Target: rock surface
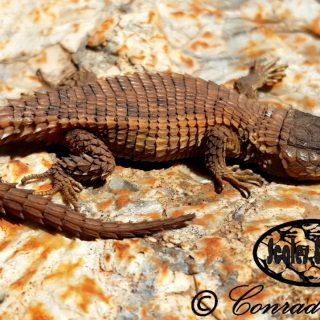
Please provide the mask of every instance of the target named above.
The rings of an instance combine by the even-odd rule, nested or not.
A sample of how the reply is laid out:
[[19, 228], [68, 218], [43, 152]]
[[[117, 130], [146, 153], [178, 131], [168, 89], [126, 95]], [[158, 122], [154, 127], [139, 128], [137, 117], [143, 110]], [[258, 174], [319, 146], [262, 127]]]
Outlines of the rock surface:
[[[24, 225], [0, 219], [0, 318], [8, 319], [197, 319], [190, 307], [191, 301], [197, 290], [210, 289], [218, 295], [219, 303], [212, 316], [216, 319], [239, 319], [232, 312], [234, 301], [229, 300], [229, 291], [236, 286], [264, 284], [265, 290], [250, 303], [316, 303], [320, 301], [319, 289], [290, 286], [267, 277], [255, 264], [252, 255], [253, 245], [262, 233], [273, 226], [291, 220], [320, 217], [320, 185], [295, 185], [283, 182], [268, 182], [261, 188], [253, 187], [251, 199], [243, 199], [228, 183], [222, 194], [216, 195], [209, 176], [199, 172], [200, 163], [181, 162], [170, 166], [143, 168], [133, 168], [127, 162], [117, 167], [108, 184], [98, 189], [87, 188], [80, 196], [82, 211], [90, 216], [107, 220], [132, 221], [195, 212], [197, 217], [190, 226], [182, 230], [169, 231], [149, 238], [118, 241], [110, 240], [82, 241], [49, 232], [34, 225]], [[280, 57], [280, 61], [288, 64], [287, 77], [270, 92], [262, 93], [261, 99], [285, 108], [289, 105], [320, 116], [320, 3], [314, 0], [278, 0], [246, 1], [191, 0], [181, 1], [151, 0], [120, 1], [84, 0], [23, 0], [18, 3], [8, 0], [2, 0], [0, 15], [0, 101], [4, 106], [7, 98], [16, 98], [22, 93], [29, 93], [42, 87], [37, 74], [38, 69], [49, 83], [55, 84], [74, 71], [76, 67], [90, 70], [101, 76], [144, 70], [156, 71], [167, 70], [190, 74], [231, 86], [234, 79], [244, 75], [254, 59]], [[41, 151], [23, 157], [2, 155], [0, 159], [1, 175], [8, 181], [18, 181], [26, 174], [44, 172], [54, 161], [51, 154]], [[268, 319], [272, 316], [260, 314], [244, 315], [245, 319]], [[38, 190], [43, 190], [51, 186], [48, 182], [32, 186]], [[294, 315], [294, 319], [318, 318], [318, 315]], [[277, 319], [289, 319], [286, 315], [276, 314]], [[53, 200], [62, 202], [58, 194]]]

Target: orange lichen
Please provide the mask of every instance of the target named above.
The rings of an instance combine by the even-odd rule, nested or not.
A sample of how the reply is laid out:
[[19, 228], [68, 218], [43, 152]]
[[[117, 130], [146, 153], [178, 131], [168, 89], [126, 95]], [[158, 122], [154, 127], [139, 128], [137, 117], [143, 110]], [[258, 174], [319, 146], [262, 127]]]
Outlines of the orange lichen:
[[281, 195], [286, 195], [299, 194], [304, 190], [300, 187], [294, 186], [287, 186], [283, 187], [279, 187], [279, 192], [281, 192]]
[[163, 50], [167, 55], [169, 52], [169, 47], [167, 43], [166, 43], [164, 44], [163, 45]]
[[191, 4], [190, 5], [190, 13], [193, 18], [197, 18], [200, 15], [204, 14], [213, 16], [221, 18], [223, 14], [223, 11], [219, 9], [209, 8], [205, 6], [202, 0], [192, 0]]
[[152, 23], [157, 16], [157, 13], [156, 12], [151, 10], [148, 15], [148, 21], [146, 21], [150, 24]]
[[257, 11], [256, 11], [254, 19], [258, 22], [263, 21], [264, 17], [264, 8], [262, 4], [260, 3], [258, 3], [257, 6]]
[[222, 249], [222, 240], [220, 237], [216, 236], [212, 236], [210, 237], [205, 237], [200, 240], [198, 245], [199, 249], [194, 252], [198, 255], [196, 256], [202, 257], [207, 259], [207, 263], [210, 264], [219, 257], [221, 257]]
[[270, 53], [270, 49], [255, 49], [257, 50], [253, 50], [250, 52], [248, 54], [252, 60], [254, 60], [262, 56], [265, 56], [269, 51]]
[[181, 319], [181, 317], [173, 315], [174, 314], [169, 314], [171, 315], [166, 315], [163, 317], [161, 318], [164, 320], [177, 320]]
[[317, 35], [320, 35], [320, 18], [319, 16], [317, 17], [313, 20], [312, 20], [310, 24], [306, 26], [307, 29], [313, 33]]
[[105, 20], [104, 20], [93, 35], [89, 37], [88, 42], [87, 41], [88, 46], [95, 46], [102, 43], [106, 40], [105, 34], [108, 29], [113, 25], [114, 21], [113, 17], [109, 17]]
[[28, 75], [30, 76], [26, 77], [32, 81], [40, 83], [39, 82], [39, 77], [38, 77], [35, 75]]
[[7, 84], [0, 81], [0, 91], [4, 92], [5, 91], [9, 92], [13, 90], [14, 88], [11, 86]]
[[173, 217], [177, 217], [185, 214], [185, 212], [181, 210], [176, 210], [172, 212], [171, 215]]
[[116, 205], [118, 209], [120, 209], [127, 205], [129, 203], [130, 199], [127, 195], [120, 195], [116, 200]]
[[89, 276], [84, 276], [77, 284], [71, 285], [60, 295], [63, 300], [71, 296], [76, 296], [76, 303], [82, 311], [87, 312], [89, 306], [92, 302], [96, 301], [96, 297], [97, 298], [107, 304], [110, 304], [112, 297], [104, 294], [103, 290], [99, 287], [94, 279], [87, 277]]
[[17, 236], [17, 232], [21, 231], [25, 227], [17, 223], [13, 223], [8, 221], [4, 219], [0, 219], [0, 228], [4, 231], [6, 235], [6, 239], [1, 241], [0, 244], [0, 251], [4, 249], [10, 244], [11, 240], [15, 238]]
[[255, 222], [252, 224], [250, 224], [246, 226], [245, 231], [247, 234], [251, 234], [261, 230], [261, 226]]
[[19, 160], [16, 160], [14, 159], [9, 161], [9, 167], [12, 171], [13, 174], [15, 178], [19, 178], [23, 175], [24, 175], [29, 172], [29, 168], [28, 165], [25, 164]]
[[125, 261], [129, 262], [135, 259], [135, 256], [129, 251], [131, 251], [131, 247], [130, 240], [126, 240], [128, 241], [116, 241], [113, 243], [113, 247], [115, 250], [115, 255], [116, 255], [118, 260], [121, 261]]
[[221, 271], [225, 274], [228, 274], [233, 271], [239, 271], [239, 267], [240, 267], [238, 263], [236, 264], [233, 263], [233, 260], [228, 257], [226, 257], [224, 258], [224, 262], [220, 267]]
[[271, 50], [267, 48], [263, 49], [261, 47], [261, 42], [257, 42], [253, 40], [249, 40], [247, 43], [246, 47], [240, 50], [240, 52], [248, 56], [253, 60], [265, 55]]
[[58, 267], [49, 274], [45, 276], [44, 280], [52, 280], [64, 278], [68, 278], [72, 277], [72, 276], [76, 270], [82, 266], [83, 262], [82, 257], [75, 262], [68, 262], [59, 264]]
[[116, 51], [116, 53], [120, 55], [126, 53], [128, 50], [128, 46], [125, 44], [123, 44], [123, 45], [119, 47]]
[[40, 64], [44, 64], [48, 62], [47, 55], [47, 53], [46, 52], [42, 52], [35, 60], [36, 62]]
[[312, 109], [316, 107], [317, 105], [317, 101], [314, 99], [310, 97], [306, 96], [302, 99], [302, 101], [301, 102], [304, 107], [308, 109]]
[[148, 320], [153, 320], [154, 318], [155, 317], [151, 317], [149, 314], [150, 310], [150, 306], [148, 305], [146, 306], [141, 306], [140, 310], [141, 319]]
[[307, 191], [306, 194], [310, 196], [319, 196], [320, 194], [320, 192], [313, 190], [309, 190], [311, 191]]
[[190, 68], [194, 66], [194, 62], [192, 58], [184, 56], [181, 56], [181, 62], [188, 67], [190, 67]]
[[141, 180], [143, 184], [143, 185], [147, 185], [151, 186], [155, 184], [157, 180], [153, 177], [151, 176], [147, 176], [145, 177]]
[[274, 208], [276, 207], [281, 208], [300, 207], [301, 207], [301, 201], [299, 201], [293, 198], [287, 197], [283, 199], [278, 199], [272, 198], [264, 202], [264, 207], [267, 208]]
[[176, 18], [180, 18], [186, 16], [186, 13], [181, 11], [174, 11], [176, 12], [172, 12], [171, 15], [172, 16]]
[[[52, 21], [55, 21], [57, 17], [57, 15], [56, 14], [52, 12], [52, 6], [49, 2], [48, 4], [44, 4], [38, 8], [33, 9], [30, 14], [33, 21], [33, 22], [38, 23], [39, 23], [42, 18], [47, 19], [48, 17], [51, 18]], [[46, 15], [46, 17], [43, 17], [43, 15]]]
[[192, 220], [192, 224], [195, 224], [204, 226], [208, 226], [208, 224], [216, 222], [215, 221], [216, 216], [217, 218], [217, 213], [209, 213], [211, 214], [206, 214], [201, 217], [197, 218], [195, 218]]
[[[8, 247], [10, 245], [12, 238], [10, 239], [6, 239], [1, 241], [0, 244], [0, 251], [2, 251]], [[2, 229], [2, 221], [6, 221], [2, 219], [0, 221], [0, 226]]]
[[41, 161], [42, 165], [46, 167], [48, 169], [52, 167], [52, 162], [44, 158], [42, 158]]
[[238, 194], [238, 191], [234, 188], [228, 183], [225, 183], [226, 187], [227, 185], [228, 187], [223, 189], [222, 194], [221, 192], [220, 196], [227, 197], [231, 197], [235, 195], [236, 194]]
[[47, 258], [49, 254], [53, 251], [61, 248], [65, 243], [64, 237], [50, 235], [49, 233], [41, 233], [34, 237], [30, 237], [27, 242], [17, 249], [8, 259], [12, 258], [16, 255], [25, 252], [29, 252], [37, 250], [42, 247], [42, 249], [35, 259], [31, 262], [29, 267], [20, 278], [13, 282], [10, 287], [13, 289], [21, 290], [28, 284], [30, 280], [39, 270], [39, 268]]
[[43, 4], [41, 8], [42, 8], [43, 12], [54, 21], [56, 20], [57, 16], [56, 14], [52, 12], [52, 4], [50, 3], [45, 3], [47, 4]]
[[210, 46], [207, 42], [199, 40], [194, 42], [190, 45], [190, 46], [192, 50], [198, 50], [200, 48], [206, 49], [210, 48]]
[[260, 29], [261, 33], [263, 33], [267, 38], [271, 38], [275, 36], [276, 34], [274, 30], [270, 28], [265, 27], [261, 27]]
[[37, 8], [35, 8], [35, 9], [31, 11], [30, 16], [31, 14], [31, 20], [32, 18], [33, 22], [37, 23], [39, 22], [41, 17], [40, 10]]
[[100, 202], [96, 204], [97, 209], [101, 210], [105, 210], [109, 208], [112, 204], [114, 200], [111, 196], [110, 198]]
[[204, 38], [212, 38], [213, 37], [213, 33], [208, 31], [207, 31], [203, 33], [202, 36]]
[[296, 81], [300, 81], [303, 77], [304, 76], [300, 73], [298, 73], [294, 75], [294, 80]]
[[162, 218], [162, 214], [159, 212], [155, 211], [155, 212], [148, 213], [143, 215], [144, 218], [157, 219]]
[[314, 45], [309, 45], [305, 47], [305, 50], [308, 55], [318, 55], [319, 53], [319, 51], [318, 46]]
[[129, 57], [132, 59], [139, 60], [143, 60], [147, 57], [143, 54], [139, 54], [141, 55], [133, 55]]
[[296, 44], [300, 44], [304, 43], [307, 39], [304, 35], [298, 34], [300, 35], [296, 35], [294, 39], [294, 41]]
[[114, 170], [114, 172], [120, 172], [125, 168], [123, 166], [117, 165]]
[[114, 21], [113, 17], [108, 17], [107, 19], [103, 21], [101, 25], [99, 27], [99, 31], [100, 31], [104, 32], [108, 30], [113, 23]]
[[158, 266], [159, 268], [158, 269], [159, 271], [158, 280], [160, 283], [164, 281], [165, 281], [166, 277], [167, 278], [170, 271], [168, 263], [161, 261], [163, 262], [159, 265]]
[[111, 255], [110, 254], [106, 254], [105, 256], [105, 260], [106, 262], [110, 262], [111, 260]]
[[53, 320], [54, 318], [53, 316], [49, 314], [48, 310], [46, 310], [44, 305], [41, 301], [30, 306], [29, 305], [28, 312], [27, 312], [30, 317], [30, 319], [35, 320]]

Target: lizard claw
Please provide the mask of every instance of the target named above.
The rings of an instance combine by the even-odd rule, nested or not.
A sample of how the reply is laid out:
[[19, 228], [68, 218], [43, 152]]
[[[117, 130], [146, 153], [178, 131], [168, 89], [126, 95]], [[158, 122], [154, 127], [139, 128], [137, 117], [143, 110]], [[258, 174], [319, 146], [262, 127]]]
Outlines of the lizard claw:
[[254, 184], [252, 185], [262, 186], [264, 181], [260, 176], [253, 173], [252, 170], [246, 169], [248, 170], [241, 170], [237, 164], [225, 170], [219, 174], [216, 174], [214, 178], [215, 189], [217, 193], [221, 193], [223, 189], [223, 180], [227, 181], [235, 188], [239, 191], [244, 198], [248, 198], [251, 193], [248, 187], [248, 184]]
[[287, 64], [277, 65], [279, 58], [276, 58], [265, 64], [259, 63], [256, 60], [254, 64], [250, 69], [250, 73], [256, 73], [260, 75], [261, 79], [262, 85], [272, 86], [278, 82], [280, 82], [285, 76], [285, 70], [286, 70], [288, 66]]
[[52, 168], [41, 174], [34, 174], [26, 176], [21, 180], [22, 185], [26, 184], [32, 180], [36, 180], [40, 181], [49, 178], [52, 180], [53, 187], [49, 190], [45, 191], [35, 191], [34, 194], [41, 195], [52, 195], [58, 192], [61, 192], [63, 197], [68, 203], [72, 205], [75, 210], [78, 210], [77, 197], [76, 193], [80, 192], [83, 188], [82, 185], [66, 174], [60, 166], [54, 165]]

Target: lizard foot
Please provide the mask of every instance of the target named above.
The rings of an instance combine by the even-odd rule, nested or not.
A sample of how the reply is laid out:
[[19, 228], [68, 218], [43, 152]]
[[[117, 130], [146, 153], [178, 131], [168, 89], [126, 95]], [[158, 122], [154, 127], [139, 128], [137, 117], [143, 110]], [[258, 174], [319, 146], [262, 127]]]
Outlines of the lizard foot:
[[248, 187], [248, 184], [251, 184], [259, 186], [263, 186], [263, 179], [258, 175], [253, 173], [252, 170], [246, 169], [248, 170], [241, 170], [238, 165], [235, 165], [215, 174], [214, 180], [215, 184], [215, 188], [217, 193], [221, 193], [223, 189], [223, 180], [227, 181], [235, 188], [240, 192], [243, 197], [248, 198], [251, 193]]
[[250, 69], [250, 73], [255, 73], [259, 74], [260, 80], [262, 85], [272, 86], [278, 82], [280, 82], [285, 76], [285, 71], [288, 66], [287, 64], [277, 65], [277, 63], [279, 60], [278, 58], [272, 60], [268, 63], [265, 64], [259, 63], [256, 60], [253, 65]]
[[265, 64], [255, 61], [253, 65], [249, 68], [249, 74], [236, 80], [234, 84], [234, 87], [238, 92], [243, 94], [250, 98], [256, 99], [258, 92], [257, 90], [265, 85], [270, 87], [279, 82], [285, 77], [285, 71], [288, 66], [287, 64], [277, 65], [278, 59], [275, 59]]
[[52, 195], [58, 192], [61, 192], [63, 197], [68, 203], [72, 205], [75, 210], [78, 210], [77, 198], [76, 193], [81, 191], [83, 188], [81, 184], [76, 181], [71, 177], [67, 175], [59, 165], [54, 165], [52, 168], [41, 174], [32, 174], [24, 177], [21, 181], [22, 185], [23, 185], [33, 180], [33, 181], [37, 180], [40, 181], [50, 177], [53, 185], [52, 189], [45, 191], [35, 191], [34, 194], [41, 195]]

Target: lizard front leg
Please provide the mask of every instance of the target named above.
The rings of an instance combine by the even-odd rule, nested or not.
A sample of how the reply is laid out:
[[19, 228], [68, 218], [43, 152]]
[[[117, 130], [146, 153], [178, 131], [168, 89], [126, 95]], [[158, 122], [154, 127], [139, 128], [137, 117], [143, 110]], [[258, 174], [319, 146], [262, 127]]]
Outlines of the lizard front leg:
[[266, 64], [258, 63], [260, 62], [255, 61], [253, 65], [250, 67], [248, 75], [247, 75], [236, 80], [234, 84], [234, 88], [240, 93], [244, 94], [249, 98], [256, 99], [258, 90], [264, 86], [268, 86], [270, 87], [279, 82], [285, 77], [285, 71], [288, 66], [287, 64], [277, 65], [278, 59], [275, 59], [270, 62]]
[[53, 187], [49, 191], [34, 192], [39, 195], [51, 195], [59, 191], [60, 191], [67, 202], [71, 204], [76, 209], [78, 209], [76, 192], [82, 191], [82, 185], [78, 182], [91, 181], [99, 179], [105, 180], [107, 176], [111, 174], [115, 167], [115, 161], [113, 155], [103, 141], [102, 141], [93, 134], [87, 131], [80, 129], [75, 129], [68, 132], [65, 136], [65, 142], [70, 151], [70, 155], [61, 159], [56, 163], [47, 171], [41, 174], [35, 174], [24, 177], [21, 182], [24, 184], [32, 180], [42, 180], [49, 177], [52, 181]]
[[227, 156], [238, 156], [240, 153], [240, 142], [236, 134], [229, 128], [225, 126], [214, 126], [207, 131], [203, 141], [205, 165], [213, 175], [216, 192], [220, 194], [223, 189], [223, 180], [227, 181], [241, 193], [241, 195], [247, 198], [250, 196], [250, 191], [247, 184], [252, 184], [262, 186], [263, 181], [261, 177], [255, 174], [250, 170], [243, 170], [239, 169], [239, 166], [227, 167], [225, 160]]

